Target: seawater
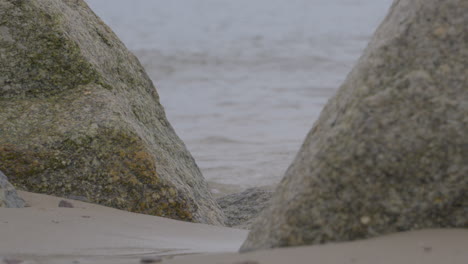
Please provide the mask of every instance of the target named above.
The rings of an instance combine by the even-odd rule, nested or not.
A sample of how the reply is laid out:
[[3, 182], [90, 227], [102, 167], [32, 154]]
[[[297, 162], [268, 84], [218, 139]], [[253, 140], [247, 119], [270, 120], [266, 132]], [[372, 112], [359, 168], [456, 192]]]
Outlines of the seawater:
[[255, 186], [273, 186], [279, 182], [327, 100], [333, 95], [359, 57], [377, 26], [383, 19], [391, 4], [390, 0], [146, 0], [86, 0], [90, 6], [117, 34], [130, 50], [137, 55], [155, 84], [169, 120], [192, 154], [215, 193], [220, 195]]

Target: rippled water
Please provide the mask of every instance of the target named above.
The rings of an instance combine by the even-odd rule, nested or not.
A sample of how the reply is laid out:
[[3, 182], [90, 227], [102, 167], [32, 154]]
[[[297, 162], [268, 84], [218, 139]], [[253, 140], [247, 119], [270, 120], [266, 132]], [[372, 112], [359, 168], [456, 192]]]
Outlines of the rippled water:
[[176, 0], [169, 1], [154, 0], [86, 0], [93, 9], [117, 34], [129, 48], [137, 54], [156, 85], [169, 120], [194, 156], [204, 175], [211, 184], [215, 192], [226, 193], [254, 186], [276, 184], [281, 178], [328, 98], [334, 93], [364, 49], [371, 35], [385, 15], [392, 1], [388, 0]]

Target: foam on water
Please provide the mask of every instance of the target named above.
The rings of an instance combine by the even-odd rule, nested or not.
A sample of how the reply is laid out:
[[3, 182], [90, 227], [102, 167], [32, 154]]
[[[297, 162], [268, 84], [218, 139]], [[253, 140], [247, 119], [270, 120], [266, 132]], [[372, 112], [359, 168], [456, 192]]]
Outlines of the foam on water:
[[186, 0], [163, 1], [159, 0], [86, 0], [95, 12], [110, 25], [127, 46], [137, 54], [156, 85], [170, 121], [193, 155], [205, 176], [219, 192], [225, 193], [259, 185], [273, 185], [280, 180], [326, 101], [336, 90], [365, 47], [371, 35], [387, 11], [392, 1], [388, 0]]

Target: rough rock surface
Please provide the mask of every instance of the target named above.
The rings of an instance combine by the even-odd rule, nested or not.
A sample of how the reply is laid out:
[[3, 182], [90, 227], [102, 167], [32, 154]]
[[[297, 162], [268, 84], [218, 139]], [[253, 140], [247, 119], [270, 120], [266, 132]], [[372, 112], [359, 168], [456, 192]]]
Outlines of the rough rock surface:
[[22, 198], [18, 196], [16, 191], [14, 187], [8, 182], [8, 178], [0, 171], [0, 207], [13, 208], [21, 208], [25, 206], [25, 202]]
[[64, 197], [73, 196], [84, 197], [92, 202], [131, 211], [202, 223], [221, 224], [224, 220], [223, 214], [215, 202], [194, 160], [167, 120], [155, 88], [137, 59], [130, 53], [116, 36], [89, 8], [83, 0], [0, 0], [0, 167], [17, 187], [29, 191], [51, 194]]
[[257, 187], [255, 188], [250, 188], [242, 192], [232, 194], [218, 198], [217, 201], [224, 213], [226, 217], [225, 225], [231, 227], [246, 229], [249, 229], [252, 223], [262, 210], [266, 208], [273, 193], [272, 191]]
[[393, 4], [388, 15], [378, 29], [366, 50], [335, 96], [328, 102], [272, 198], [271, 206], [264, 211], [254, 225], [241, 251], [359, 239], [393, 232], [425, 228], [446, 227], [468, 227], [468, 0], [397, 0]]

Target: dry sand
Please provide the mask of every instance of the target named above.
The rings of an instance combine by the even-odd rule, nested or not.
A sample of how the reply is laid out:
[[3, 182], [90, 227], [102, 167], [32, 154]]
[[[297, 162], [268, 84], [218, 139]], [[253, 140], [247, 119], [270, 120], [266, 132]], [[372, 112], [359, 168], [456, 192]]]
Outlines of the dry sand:
[[235, 253], [245, 238], [247, 231], [178, 221], [157, 217], [131, 213], [101, 206], [70, 200], [75, 208], [59, 208], [58, 203], [62, 198], [24, 192], [19, 193], [32, 207], [22, 209], [0, 208], [0, 264], [2, 258], [12, 260], [17, 259], [24, 260], [23, 264], [32, 263], [45, 263], [49, 264], [62, 263], [82, 264], [91, 263], [139, 263], [142, 257], [163, 256], [163, 263], [186, 264], [246, 264], [263, 263], [274, 264], [278, 263], [363, 264], [392, 264], [399, 263], [418, 264], [468, 264], [468, 229], [425, 230], [395, 234], [367, 240], [343, 243], [262, 251], [245, 254]]

